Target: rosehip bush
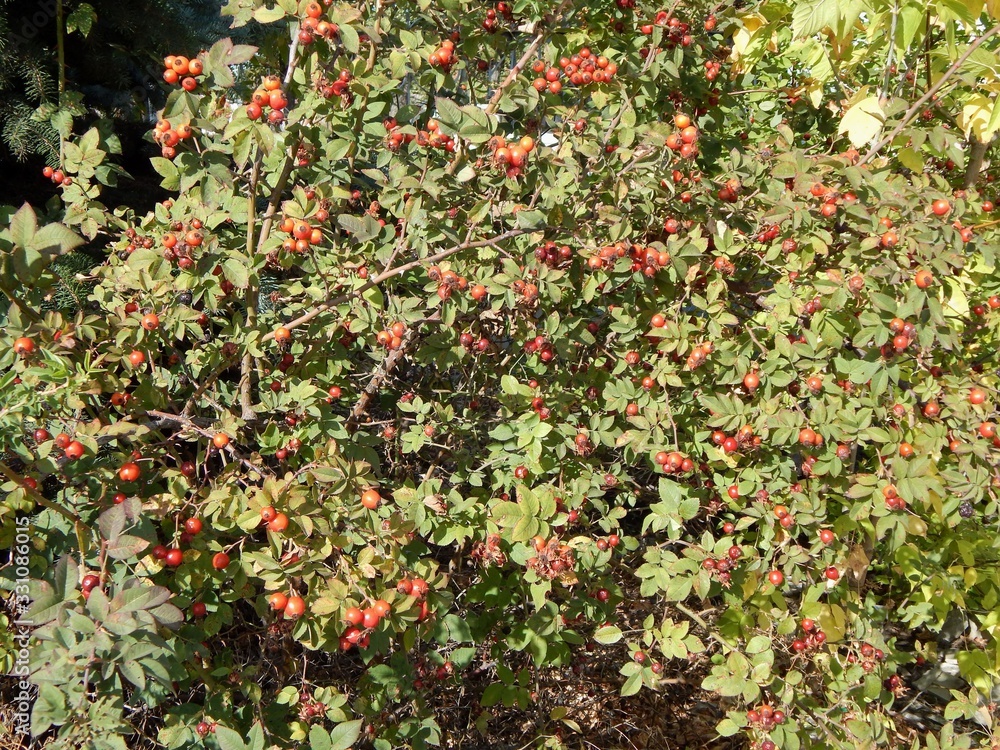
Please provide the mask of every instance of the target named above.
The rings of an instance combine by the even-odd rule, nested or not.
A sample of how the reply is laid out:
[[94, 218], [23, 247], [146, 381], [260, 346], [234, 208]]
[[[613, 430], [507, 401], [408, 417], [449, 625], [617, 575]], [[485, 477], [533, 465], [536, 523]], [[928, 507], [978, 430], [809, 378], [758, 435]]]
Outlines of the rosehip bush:
[[[976, 81], [996, 77], [996, 24], [981, 6], [929, 3], [849, 9], [835, 2], [660, 6], [623, 0], [584, 4], [231, 0], [222, 11], [236, 27], [258, 24], [258, 49], [222, 40], [207, 50], [180, 50], [163, 62], [167, 102], [148, 138], [166, 197], [152, 208], [103, 205], [103, 188], [124, 179], [114, 133], [97, 127], [65, 140], [59, 195], [43, 209], [5, 208], [0, 216], [5, 314], [0, 355], [4, 545], [30, 527], [30, 585], [7, 565], [10, 611], [31, 623], [32, 733], [58, 747], [380, 748], [499, 742], [568, 748], [585, 729], [565, 694], [616, 688], [625, 711], [632, 695], [688, 681], [719, 708], [708, 726], [753, 748], [968, 747], [996, 743], [998, 560], [1000, 280], [988, 144], [1000, 121]], [[916, 680], [945, 662], [957, 665], [929, 724], [911, 722]], [[53, 304], [62, 255], [99, 257], [76, 297]]]

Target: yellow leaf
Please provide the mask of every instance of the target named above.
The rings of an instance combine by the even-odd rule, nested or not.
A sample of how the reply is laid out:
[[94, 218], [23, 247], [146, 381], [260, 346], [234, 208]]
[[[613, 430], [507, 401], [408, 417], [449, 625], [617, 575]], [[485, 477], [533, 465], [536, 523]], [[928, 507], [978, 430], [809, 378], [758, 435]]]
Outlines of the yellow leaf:
[[993, 19], [1000, 20], [1000, 0], [986, 0], [985, 4], [987, 12]]
[[760, 28], [766, 24], [766, 20], [761, 14], [751, 14], [741, 18], [741, 28], [734, 34], [731, 59], [736, 60], [742, 56], [753, 39], [754, 35]]
[[838, 129], [838, 133], [842, 134], [846, 133], [853, 146], [859, 147], [870, 143], [881, 131], [885, 116], [877, 96], [869, 96], [857, 102], [847, 110]]
[[805, 86], [805, 90], [808, 97], [814, 108], [819, 108], [824, 96], [824, 89], [823, 84], [821, 81], [814, 79], [808, 79]]
[[958, 123], [967, 137], [974, 133], [976, 138], [982, 142], [986, 142], [997, 129], [996, 125], [990, 125], [994, 102], [980, 93], [970, 95], [957, 118]]

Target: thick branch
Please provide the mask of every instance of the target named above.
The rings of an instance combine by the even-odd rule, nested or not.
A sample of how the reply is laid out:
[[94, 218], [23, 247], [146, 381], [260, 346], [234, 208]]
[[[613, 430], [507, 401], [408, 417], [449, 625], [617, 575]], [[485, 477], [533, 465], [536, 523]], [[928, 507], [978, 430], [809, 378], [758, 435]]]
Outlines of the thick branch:
[[859, 162], [859, 165], [869, 162], [881, 148], [892, 141], [909, 123], [920, 112], [922, 108], [961, 67], [978, 47], [1000, 31], [1000, 23], [990, 29], [970, 44], [966, 50], [935, 84], [928, 89], [904, 114], [902, 119], [890, 133], [874, 145]]
[[989, 146], [989, 142], [983, 142], [973, 136], [970, 140], [968, 151], [968, 161], [963, 181], [963, 189], [967, 190], [973, 187], [977, 180], [982, 167], [985, 156]]
[[[248, 215], [246, 251], [249, 258], [253, 258], [254, 252], [254, 231], [256, 223], [256, 206], [257, 192], [261, 163], [261, 157], [258, 153], [254, 161], [250, 178], [248, 201]], [[254, 417], [253, 407], [252, 384], [253, 359], [248, 351], [242, 358], [241, 365], [240, 396], [241, 416], [244, 421], [249, 421]], [[258, 302], [258, 290], [256, 284], [250, 283], [245, 294], [246, 317], [245, 324], [249, 330], [256, 325], [256, 310]]]

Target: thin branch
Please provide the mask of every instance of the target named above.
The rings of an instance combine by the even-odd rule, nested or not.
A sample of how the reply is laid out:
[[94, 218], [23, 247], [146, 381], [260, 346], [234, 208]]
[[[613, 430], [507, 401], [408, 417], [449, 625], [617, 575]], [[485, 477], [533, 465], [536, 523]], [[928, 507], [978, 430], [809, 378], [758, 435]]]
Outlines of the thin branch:
[[274, 218], [281, 202], [281, 198], [295, 164], [299, 143], [297, 138], [291, 145], [281, 172], [270, 197], [268, 206], [264, 214], [257, 245], [257, 252], [260, 253], [269, 237]]
[[37, 490], [29, 487], [23, 484], [24, 477], [20, 476], [9, 466], [5, 462], [0, 462], [0, 473], [10, 481], [22, 487], [26, 495], [37, 504], [55, 512], [75, 524], [81, 519], [69, 510], [47, 499]]
[[[419, 329], [415, 326], [407, 331], [400, 346], [387, 355], [363, 391], [352, 409], [348, 422], [349, 429], [353, 428], [366, 411], [371, 399], [380, 389], [385, 381], [405, 354], [407, 350], [416, 338]], [[427, 322], [433, 322], [439, 320], [441, 316], [440, 308], [427, 318]]]
[[[510, 70], [507, 75], [494, 92], [485, 110], [487, 114], [495, 113], [506, 88], [512, 84], [531, 58], [537, 51], [544, 39], [547, 32], [544, 28], [538, 32], [521, 57]], [[557, 20], [567, 7], [571, 4], [571, 0], [564, 0], [553, 14], [553, 21]]]
[[905, 112], [902, 119], [890, 133], [875, 144], [858, 163], [860, 165], [868, 163], [882, 147], [891, 142], [909, 123], [919, 112], [923, 107], [961, 67], [978, 47], [1000, 31], [1000, 24], [994, 26], [970, 44], [966, 50], [936, 83]]
[[[215, 432], [199, 425], [191, 418], [186, 417], [156, 410], [149, 410], [145, 412], [147, 416], [165, 422], [170, 422], [178, 424], [210, 440], [215, 437]], [[237, 451], [231, 442], [224, 448], [248, 470], [259, 475], [264, 473], [262, 467], [256, 466]]]
[[890, 80], [891, 71], [895, 50], [895, 39], [899, 9], [899, 4], [897, 0], [893, 6], [890, 32], [889, 37], [889, 49], [883, 77], [883, 81], [881, 89], [878, 99], [881, 103], [884, 101], [888, 91]]
[[[381, 273], [353, 291], [341, 295], [314, 307], [310, 311], [291, 321], [283, 324], [284, 328], [291, 330], [301, 326], [334, 307], [361, 295], [369, 289], [389, 279], [403, 274], [419, 266], [436, 263], [464, 250], [489, 246], [495, 243], [530, 233], [535, 230], [511, 230], [493, 238], [471, 242], [465, 242], [442, 251], [434, 255], [412, 261]], [[272, 331], [261, 338], [262, 343], [271, 340], [274, 336]]]

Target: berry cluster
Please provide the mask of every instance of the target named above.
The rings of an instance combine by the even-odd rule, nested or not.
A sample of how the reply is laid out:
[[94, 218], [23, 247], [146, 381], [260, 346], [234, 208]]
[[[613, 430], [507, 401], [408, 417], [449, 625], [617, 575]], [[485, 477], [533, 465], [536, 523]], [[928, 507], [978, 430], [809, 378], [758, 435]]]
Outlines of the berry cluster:
[[390, 350], [394, 350], [399, 349], [402, 345], [402, 338], [405, 334], [407, 329], [405, 323], [396, 321], [386, 330], [379, 331], [376, 337], [378, 344]]
[[705, 63], [705, 76], [708, 81], [714, 81], [721, 71], [721, 63], [713, 60], [707, 60]]
[[457, 274], [453, 271], [449, 270], [442, 271], [438, 266], [431, 266], [428, 271], [429, 278], [433, 281], [438, 282], [437, 295], [443, 301], [449, 300], [455, 288], [461, 291], [468, 289], [468, 282], [466, 278]]
[[677, 46], [689, 47], [693, 42], [693, 38], [690, 33], [690, 25], [675, 16], [671, 17], [667, 11], [662, 10], [655, 15], [653, 23], [644, 24], [640, 26], [641, 33], [648, 36], [653, 33], [654, 26], [667, 26], [667, 32], [664, 38], [664, 45], [669, 49], [673, 49]]
[[43, 176], [51, 180], [54, 184], [66, 186], [72, 184], [73, 180], [61, 170], [47, 166], [42, 169]]
[[546, 406], [543, 398], [539, 396], [534, 396], [531, 402], [531, 407], [538, 415], [541, 420], [547, 420], [551, 415], [551, 410]]
[[762, 704], [755, 709], [750, 709], [747, 713], [747, 721], [752, 725], [759, 725], [764, 731], [768, 731], [775, 726], [785, 723], [786, 718], [785, 713], [780, 709], [774, 709], [768, 704]]
[[176, 147], [183, 141], [190, 139], [194, 132], [191, 124], [182, 124], [174, 128], [168, 120], [161, 120], [156, 123], [153, 134], [153, 139], [161, 148], [162, 157], [172, 160], [177, 154]]
[[569, 263], [573, 256], [573, 251], [569, 246], [565, 245], [559, 246], [553, 241], [548, 241], [534, 250], [534, 254], [537, 261], [545, 264], [549, 267], [554, 269]]
[[746, 450], [758, 447], [762, 444], [762, 439], [754, 434], [753, 428], [748, 425], [744, 425], [735, 434], [731, 436], [720, 430], [716, 430], [712, 432], [711, 439], [714, 444], [722, 448], [726, 454], [731, 454], [742, 450]]
[[533, 547], [536, 554], [527, 560], [526, 564], [528, 568], [535, 571], [539, 576], [551, 580], [573, 570], [574, 558], [572, 549], [554, 537], [547, 540], [537, 535], [533, 540]]
[[[153, 238], [140, 236], [135, 228], [128, 226], [122, 239], [126, 241], [127, 243], [121, 252], [125, 253], [126, 257], [131, 254], [139, 247], [146, 249], [152, 248], [154, 244]], [[120, 257], [124, 260], [126, 258]]]
[[163, 77], [164, 81], [171, 85], [179, 83], [185, 91], [192, 92], [197, 89], [198, 83], [197, 78], [204, 73], [204, 64], [199, 58], [189, 59], [184, 56], [169, 55], [164, 60], [164, 69]]
[[416, 135], [412, 134], [403, 133], [397, 121], [394, 117], [383, 119], [383, 125], [388, 132], [386, 140], [386, 146], [390, 151], [395, 152], [399, 150], [402, 146], [415, 140]]
[[561, 57], [557, 66], [547, 66], [543, 60], [536, 60], [532, 67], [533, 72], [539, 75], [531, 84], [539, 93], [547, 90], [553, 94], [561, 93], [563, 76], [569, 84], [577, 87], [603, 83], [610, 82], [618, 71], [618, 65], [603, 55], [595, 57], [589, 48], [584, 47], [570, 57]]
[[1000, 309], [1000, 295], [993, 295], [989, 297], [985, 306], [981, 304], [977, 304], [972, 307], [973, 313], [978, 316], [984, 316], [986, 313], [986, 305], [992, 310]]
[[600, 248], [596, 254], [588, 258], [588, 267], [593, 270], [601, 269], [613, 264], [616, 259], [628, 256], [631, 260], [631, 272], [636, 273], [641, 272], [648, 277], [653, 276], [670, 262], [670, 257], [668, 253], [655, 248], [622, 242]]
[[499, 534], [490, 533], [484, 541], [478, 541], [474, 543], [471, 552], [471, 556], [474, 561], [484, 568], [492, 566], [503, 567], [507, 561], [507, 557], [501, 548], [501, 538]]
[[429, 119], [426, 125], [426, 130], [419, 130], [416, 136], [416, 141], [419, 146], [423, 147], [438, 148], [450, 153], [454, 152], [455, 148], [455, 141], [453, 137], [441, 132], [439, 123], [434, 119]]
[[805, 427], [799, 430], [798, 440], [801, 445], [809, 447], [819, 447], [823, 444], [824, 440], [821, 434], [808, 427]]
[[555, 352], [552, 344], [544, 335], [538, 335], [524, 343], [524, 349], [527, 354], [531, 354], [538, 353], [540, 359], [544, 362], [550, 362], [555, 356]]
[[871, 644], [865, 642], [858, 645], [849, 646], [846, 660], [848, 664], [854, 664], [859, 662], [866, 673], [870, 673], [874, 671], [877, 663], [886, 661], [886, 654], [880, 649], [876, 648]]
[[678, 152], [681, 157], [687, 159], [693, 159], [698, 153], [697, 142], [699, 135], [699, 129], [693, 125], [690, 116], [679, 112], [673, 119], [677, 130], [666, 137], [665, 145], [671, 150]]
[[826, 640], [826, 636], [824, 632], [818, 628], [816, 624], [812, 619], [805, 618], [801, 621], [800, 626], [804, 634], [804, 636], [794, 639], [791, 645], [792, 649], [797, 653], [802, 653], [815, 650], [822, 646]]
[[484, 353], [489, 350], [491, 343], [489, 339], [484, 337], [477, 338], [472, 332], [461, 332], [459, 339], [461, 346], [470, 350], [474, 349], [480, 353]]
[[903, 498], [899, 497], [895, 485], [890, 484], [882, 487], [882, 492], [886, 506], [890, 510], [906, 510], [907, 506], [907, 502]]
[[[311, 224], [309, 220], [298, 218], [300, 219], [285, 216], [279, 226], [281, 231], [288, 235], [282, 242], [282, 249], [290, 253], [306, 253], [312, 247], [321, 243], [323, 239], [323, 233], [320, 228]], [[320, 223], [326, 222], [329, 218], [328, 209], [320, 207], [311, 218]]]
[[712, 573], [719, 582], [725, 588], [729, 588], [731, 581], [731, 571], [735, 568], [743, 554], [742, 550], [739, 546], [734, 544], [729, 549], [726, 556], [719, 559], [708, 557], [702, 561], [702, 568]]
[[525, 136], [516, 141], [513, 140], [509, 142], [501, 136], [495, 136], [486, 144], [492, 153], [492, 160], [494, 164], [506, 169], [506, 175], [510, 178], [515, 178], [520, 175], [522, 170], [535, 146], [534, 138]]
[[289, 619], [296, 619], [302, 616], [306, 610], [306, 604], [303, 598], [293, 592], [287, 594], [280, 592], [275, 592], [268, 597], [268, 604], [273, 611], [280, 613], [285, 617]]
[[687, 473], [694, 470], [694, 463], [692, 459], [684, 456], [680, 453], [675, 451], [673, 452], [660, 451], [655, 454], [654, 458], [654, 462], [663, 468], [666, 473]]
[[438, 67], [447, 72], [449, 71], [456, 60], [455, 51], [455, 42], [447, 38], [441, 43], [440, 47], [430, 54], [428, 58], [428, 63], [433, 67]]
[[455, 670], [453, 663], [450, 661], [446, 661], [436, 667], [428, 662], [425, 657], [419, 657], [414, 667], [416, 678], [413, 683], [414, 689], [421, 690], [428, 686], [431, 682], [436, 681], [440, 682], [446, 680], [454, 674]]
[[895, 353], [903, 352], [910, 346], [916, 335], [916, 327], [912, 322], [906, 321], [900, 318], [893, 318], [890, 322], [888, 328], [890, 333], [893, 334], [893, 339], [881, 347], [881, 353], [883, 357], [889, 358]]
[[198, 219], [194, 219], [187, 225], [179, 221], [172, 223], [170, 232], [164, 234], [161, 238], [164, 259], [170, 262], [176, 262], [180, 269], [185, 270], [192, 268], [194, 264], [193, 252], [204, 244], [205, 238], [203, 231], [203, 223]]
[[272, 124], [279, 124], [285, 121], [285, 111], [289, 103], [286, 95], [282, 88], [281, 79], [275, 75], [269, 75], [264, 78], [261, 85], [251, 96], [251, 101], [246, 108], [248, 118], [255, 121], [261, 118], [267, 109], [267, 120]]
[[532, 305], [538, 301], [538, 285], [530, 282], [517, 279], [511, 286], [515, 294], [521, 298], [520, 303], [526, 305]]
[[309, 691], [302, 689], [299, 695], [298, 714], [299, 720], [307, 723], [311, 723], [323, 717], [327, 710], [327, 705], [315, 699]]
[[[777, 224], [767, 224], [761, 228], [756, 237], [757, 242], [761, 243], [765, 243], [775, 240], [780, 234], [780, 226]], [[783, 243], [782, 248], [786, 253], [793, 252], [797, 249], [797, 242], [790, 238], [784, 241], [787, 245]]]
[[488, 32], [493, 33], [497, 31], [499, 27], [499, 18], [502, 17], [508, 24], [513, 22], [514, 18], [512, 8], [509, 2], [502, 1], [497, 3], [496, 9], [490, 9], [486, 11], [486, 15], [482, 25], [483, 29]]
[[692, 351], [688, 356], [686, 360], [686, 367], [690, 370], [694, 370], [706, 362], [708, 357], [712, 352], [714, 348], [712, 342], [705, 342], [695, 346]]
[[348, 69], [342, 69], [335, 80], [322, 79], [317, 85], [318, 90], [325, 98], [330, 99], [338, 96], [341, 97], [344, 104], [349, 105], [353, 100], [353, 96], [348, 87], [349, 83], [353, 80], [353, 75]]
[[339, 29], [338, 25], [323, 19], [323, 8], [319, 2], [312, 1], [306, 7], [304, 16], [300, 23], [298, 38], [300, 45], [311, 45], [317, 37], [333, 40], [339, 36]]
[[199, 736], [204, 737], [211, 733], [215, 733], [217, 725], [215, 722], [210, 722], [200, 721], [196, 726], [195, 730]]
[[718, 272], [724, 276], [732, 276], [736, 270], [735, 266], [726, 256], [717, 256], [713, 263], [713, 268]]

